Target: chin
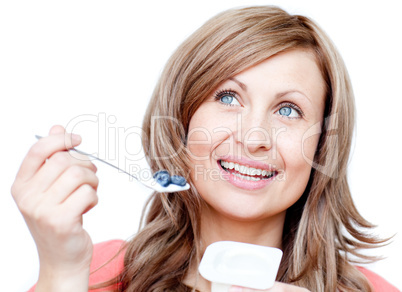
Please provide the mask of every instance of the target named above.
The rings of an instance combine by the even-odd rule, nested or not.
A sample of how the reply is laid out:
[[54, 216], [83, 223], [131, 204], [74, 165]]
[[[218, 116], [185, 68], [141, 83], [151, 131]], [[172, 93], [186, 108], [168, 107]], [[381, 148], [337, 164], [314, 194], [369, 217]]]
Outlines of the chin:
[[247, 204], [246, 205], [241, 203], [237, 204], [233, 200], [230, 204], [223, 206], [218, 206], [214, 207], [209, 205], [209, 211], [213, 213], [218, 217], [240, 222], [250, 222], [248, 223], [255, 222], [265, 220], [270, 220], [268, 219], [274, 217], [278, 214], [275, 212], [269, 212], [268, 208], [262, 209], [260, 203], [259, 206]]

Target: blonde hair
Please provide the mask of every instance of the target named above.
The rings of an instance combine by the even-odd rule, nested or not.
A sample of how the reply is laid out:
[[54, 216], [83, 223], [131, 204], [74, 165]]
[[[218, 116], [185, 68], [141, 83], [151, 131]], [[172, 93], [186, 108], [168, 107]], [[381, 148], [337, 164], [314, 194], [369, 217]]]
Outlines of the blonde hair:
[[[211, 95], [220, 83], [252, 66], [257, 64], [278, 53], [293, 49], [304, 48], [311, 49], [315, 54], [327, 87], [325, 118], [312, 172], [307, 188], [298, 202], [287, 211], [282, 242], [284, 254], [277, 280], [317, 291], [372, 291], [367, 279], [351, 264], [350, 254], [356, 259], [373, 260], [359, 253], [358, 249], [374, 247], [383, 242], [361, 231], [373, 227], [356, 210], [350, 194], [346, 173], [354, 124], [354, 104], [352, 90], [347, 71], [341, 57], [328, 37], [316, 24], [307, 17], [289, 14], [279, 8], [271, 6], [259, 6], [228, 10], [212, 18], [186, 40], [169, 59], [152, 96], [143, 124], [143, 146], [152, 170], [166, 169], [190, 179], [188, 173], [191, 169], [186, 148], [186, 134], [191, 117], [207, 96]], [[154, 194], [150, 200], [142, 229], [127, 245], [125, 256], [124, 270], [116, 281], [120, 282], [119, 291], [185, 291], [189, 290], [182, 282], [190, 266], [198, 262], [201, 255], [200, 238], [200, 207], [203, 201], [193, 186], [189, 191], [171, 194]]]

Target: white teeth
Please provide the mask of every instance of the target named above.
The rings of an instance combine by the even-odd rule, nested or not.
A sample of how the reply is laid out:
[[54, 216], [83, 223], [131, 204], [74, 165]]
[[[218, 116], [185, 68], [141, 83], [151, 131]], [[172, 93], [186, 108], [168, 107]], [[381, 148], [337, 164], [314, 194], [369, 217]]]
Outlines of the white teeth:
[[247, 175], [248, 176], [244, 176], [237, 173], [232, 173], [240, 177], [245, 178], [250, 178], [250, 180], [260, 180], [260, 178], [258, 177], [250, 177], [253, 176], [258, 175], [266, 176], [270, 177], [275, 173], [270, 171], [244, 166], [246, 165], [241, 165], [233, 162], [229, 162], [221, 160], [221, 165], [226, 169], [234, 169], [234, 170], [243, 174]]
[[253, 181], [258, 181], [262, 179], [258, 177], [256, 177], [247, 176], [237, 173], [232, 173], [236, 176], [240, 178]]
[[230, 162], [228, 167], [229, 169], [233, 169], [234, 167], [234, 163], [232, 162]]
[[251, 168], [250, 169], [250, 175], [261, 175], [262, 171], [261, 169]]

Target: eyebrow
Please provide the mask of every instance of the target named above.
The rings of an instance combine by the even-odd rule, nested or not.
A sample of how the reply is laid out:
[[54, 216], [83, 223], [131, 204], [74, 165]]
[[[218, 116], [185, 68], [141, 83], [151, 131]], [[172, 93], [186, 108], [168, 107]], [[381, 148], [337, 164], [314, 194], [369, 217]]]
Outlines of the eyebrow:
[[310, 103], [312, 103], [311, 99], [305, 94], [301, 91], [297, 90], [290, 90], [283, 92], [279, 93], [275, 96], [278, 100], [279, 99], [286, 95], [290, 93], [295, 93], [295, 92], [300, 94], [306, 98]]
[[238, 84], [240, 88], [246, 92], [247, 92], [247, 85], [246, 85], [240, 81], [233, 77], [232, 77], [228, 79]]
[[[275, 98], [278, 99], [279, 99], [286, 95], [290, 93], [296, 92], [299, 93], [305, 97], [311, 103], [312, 103], [310, 98], [305, 94], [301, 91], [297, 90], [290, 90], [276, 94]], [[239, 85], [240, 88], [246, 92], [247, 92], [247, 85], [240, 81], [234, 77], [232, 77], [227, 80], [230, 80], [234, 82]]]

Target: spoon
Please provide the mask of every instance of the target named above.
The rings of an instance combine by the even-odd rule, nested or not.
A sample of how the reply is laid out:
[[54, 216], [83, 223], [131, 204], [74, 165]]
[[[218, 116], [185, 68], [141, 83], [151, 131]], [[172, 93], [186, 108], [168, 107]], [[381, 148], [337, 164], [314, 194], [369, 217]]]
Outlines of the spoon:
[[[74, 151], [78, 153], [89, 157], [99, 161], [116, 169], [124, 173], [133, 178], [145, 186], [157, 192], [162, 193], [169, 193], [181, 191], [186, 190], [190, 188], [189, 184], [187, 183], [183, 186], [178, 185], [174, 184], [170, 184], [166, 186], [163, 186], [156, 181], [155, 178], [145, 179], [141, 179], [138, 177], [134, 175], [129, 173], [122, 169], [110, 163], [95, 156], [75, 148], [72, 148], [68, 150], [70, 150]], [[41, 139], [42, 137], [43, 136], [35, 135], [36, 139]]]

